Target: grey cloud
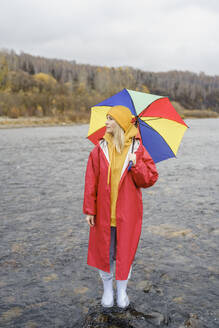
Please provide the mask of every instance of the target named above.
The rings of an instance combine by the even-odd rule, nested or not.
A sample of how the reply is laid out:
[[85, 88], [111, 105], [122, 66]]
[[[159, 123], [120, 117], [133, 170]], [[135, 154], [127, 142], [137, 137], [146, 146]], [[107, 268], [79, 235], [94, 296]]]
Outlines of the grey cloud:
[[11, 48], [17, 51], [22, 50], [30, 53], [53, 58], [74, 59], [78, 62], [88, 63], [97, 65], [118, 66], [131, 66], [147, 70], [168, 70], [172, 69], [202, 71], [212, 74], [219, 74], [218, 52], [219, 46], [218, 38], [219, 22], [219, 2], [215, 1], [193, 0], [160, 0], [154, 1], [138, 0], [134, 1], [114, 0], [107, 2], [100, 0], [83, 0], [79, 1], [71, 0], [55, 0], [51, 1], [33, 0], [13, 0], [13, 6], [5, 1], [1, 6], [0, 21], [1, 40], [0, 47]]

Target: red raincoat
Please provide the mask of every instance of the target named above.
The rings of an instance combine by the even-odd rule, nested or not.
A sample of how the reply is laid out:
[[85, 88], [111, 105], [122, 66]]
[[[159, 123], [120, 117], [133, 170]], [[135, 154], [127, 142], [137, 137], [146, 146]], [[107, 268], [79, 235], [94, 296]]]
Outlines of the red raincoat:
[[[126, 280], [128, 276], [131, 265], [134, 259], [140, 237], [141, 231], [143, 210], [141, 188], [146, 188], [152, 186], [158, 178], [156, 167], [152, 159], [139, 140], [136, 140], [134, 151], [136, 155], [136, 165], [132, 167], [128, 172], [128, 155], [131, 151], [131, 145], [124, 164], [120, 180], [116, 208], [117, 247], [116, 252], [116, 280]], [[110, 272], [110, 242], [111, 230], [110, 185], [107, 184], [107, 180], [109, 161], [107, 142], [103, 139], [91, 152], [88, 160], [85, 180], [84, 203], [83, 208], [84, 214], [91, 215], [95, 215], [95, 226], [90, 229], [87, 264], [97, 268], [106, 272]]]

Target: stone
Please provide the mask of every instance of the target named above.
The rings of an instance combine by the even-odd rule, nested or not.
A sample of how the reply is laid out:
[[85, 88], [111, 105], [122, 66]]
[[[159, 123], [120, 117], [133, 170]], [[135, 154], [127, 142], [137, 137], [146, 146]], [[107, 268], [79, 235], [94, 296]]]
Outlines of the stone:
[[204, 328], [203, 324], [201, 322], [196, 314], [192, 314], [192, 313], [188, 316], [190, 316], [188, 320], [186, 320], [186, 322], [184, 324], [185, 327], [196, 328]]
[[17, 307], [14, 307], [2, 313], [0, 319], [0, 323], [2, 322], [6, 322], [16, 318], [22, 315], [23, 311], [21, 308]]
[[53, 280], [58, 280], [58, 278], [57, 274], [54, 273], [50, 275], [43, 278], [44, 281], [46, 282], [55, 281]]
[[89, 289], [86, 287], [78, 287], [73, 290], [75, 294], [85, 294]]
[[192, 230], [190, 229], [179, 229], [179, 227], [169, 224], [162, 224], [158, 226], [154, 226], [152, 225], [147, 228], [148, 231], [154, 234], [160, 235], [160, 236], [168, 238], [187, 237], [194, 238], [195, 236], [192, 232]]
[[137, 289], [142, 290], [146, 293], [148, 293], [150, 290], [152, 286], [152, 282], [147, 280], [143, 281], [141, 281], [136, 285]]
[[80, 327], [85, 328], [103, 327], [110, 328], [118, 328], [116, 327], [125, 328], [129, 328], [136, 327], [134, 328], [150, 327], [148, 328], [157, 326], [159, 327], [163, 327], [169, 324], [170, 320], [170, 316], [154, 311], [146, 311], [145, 313], [137, 311], [131, 304], [127, 309], [120, 309], [115, 306], [109, 309], [104, 309], [103, 307], [99, 306], [94, 307], [90, 308], [88, 313], [85, 318], [84, 321]]

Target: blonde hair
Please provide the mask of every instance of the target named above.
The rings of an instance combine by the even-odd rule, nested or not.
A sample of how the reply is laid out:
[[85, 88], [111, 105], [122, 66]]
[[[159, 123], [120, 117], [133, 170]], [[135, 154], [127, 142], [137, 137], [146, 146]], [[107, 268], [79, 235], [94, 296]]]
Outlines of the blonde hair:
[[113, 141], [116, 149], [118, 153], [121, 153], [124, 147], [124, 131], [119, 125], [115, 120], [115, 122], [116, 124], [113, 131]]

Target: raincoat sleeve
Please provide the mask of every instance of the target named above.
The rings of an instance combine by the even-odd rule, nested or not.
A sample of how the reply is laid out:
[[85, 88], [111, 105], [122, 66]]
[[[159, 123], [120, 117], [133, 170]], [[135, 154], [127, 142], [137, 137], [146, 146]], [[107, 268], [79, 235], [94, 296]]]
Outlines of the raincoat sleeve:
[[142, 188], [146, 188], [151, 186], [157, 181], [158, 177], [158, 173], [154, 162], [149, 154], [143, 146], [140, 146], [136, 153], [136, 162], [135, 166], [132, 167], [131, 170], [132, 177], [137, 187]]
[[84, 195], [83, 210], [84, 214], [91, 215], [96, 215], [96, 210], [97, 190], [98, 186], [99, 168], [99, 153], [97, 147], [95, 147], [89, 156], [86, 170], [85, 179]]

